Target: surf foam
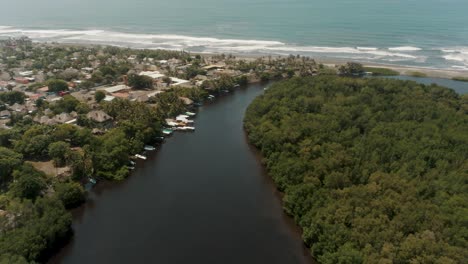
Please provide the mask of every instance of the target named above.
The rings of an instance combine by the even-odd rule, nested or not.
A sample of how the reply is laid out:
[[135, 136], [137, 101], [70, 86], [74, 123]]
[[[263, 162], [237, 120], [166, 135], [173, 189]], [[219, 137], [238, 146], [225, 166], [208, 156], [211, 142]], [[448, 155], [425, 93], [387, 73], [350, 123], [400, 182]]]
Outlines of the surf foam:
[[192, 52], [209, 53], [228, 53], [239, 54], [278, 55], [299, 54], [307, 56], [320, 56], [344, 59], [351, 59], [380, 62], [395, 62], [399, 61], [418, 62], [423, 62], [427, 59], [422, 52], [420, 55], [421, 48], [408, 46], [386, 48], [368, 47], [335, 47], [298, 45], [286, 43], [280, 41], [268, 40], [225, 39], [210, 37], [199, 37], [169, 34], [140, 34], [120, 32], [97, 29], [79, 30], [57, 29], [24, 29], [4, 26], [0, 26], [0, 37], [10, 36], [14, 37], [23, 36], [27, 36], [36, 41], [52, 41], [64, 43], [99, 44], [134, 48], [157, 49], [184, 50]]

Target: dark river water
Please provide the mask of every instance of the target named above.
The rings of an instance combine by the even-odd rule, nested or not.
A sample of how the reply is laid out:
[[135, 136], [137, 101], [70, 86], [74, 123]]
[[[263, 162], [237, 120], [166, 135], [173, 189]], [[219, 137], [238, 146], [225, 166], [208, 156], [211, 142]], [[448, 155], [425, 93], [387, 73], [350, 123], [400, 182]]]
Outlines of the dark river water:
[[263, 85], [253, 85], [221, 98], [212, 104], [201, 107], [195, 121], [196, 133], [178, 133], [166, 140], [165, 144], [146, 161], [138, 161], [137, 170], [123, 183], [101, 183], [90, 193], [90, 201], [74, 212], [73, 228], [76, 234], [71, 242], [52, 259], [50, 263], [188, 263], [279, 264], [308, 263], [313, 262], [304, 247], [299, 232], [282, 210], [279, 196], [264, 170], [254, 149], [248, 145], [242, 125], [245, 110], [252, 100], [263, 92]]

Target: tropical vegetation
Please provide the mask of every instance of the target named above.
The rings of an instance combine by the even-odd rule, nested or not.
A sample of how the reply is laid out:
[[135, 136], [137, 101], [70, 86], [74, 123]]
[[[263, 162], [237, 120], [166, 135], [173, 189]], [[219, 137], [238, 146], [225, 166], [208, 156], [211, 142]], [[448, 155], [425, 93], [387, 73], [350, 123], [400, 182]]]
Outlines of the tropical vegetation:
[[325, 263], [468, 263], [468, 95], [460, 96], [452, 90], [435, 85], [428, 86], [414, 82], [372, 78], [309, 77], [305, 78], [295, 78], [275, 84], [249, 106], [245, 119], [245, 126], [250, 142], [260, 149], [269, 173], [284, 194], [284, 209], [303, 228], [303, 239], [318, 262]]

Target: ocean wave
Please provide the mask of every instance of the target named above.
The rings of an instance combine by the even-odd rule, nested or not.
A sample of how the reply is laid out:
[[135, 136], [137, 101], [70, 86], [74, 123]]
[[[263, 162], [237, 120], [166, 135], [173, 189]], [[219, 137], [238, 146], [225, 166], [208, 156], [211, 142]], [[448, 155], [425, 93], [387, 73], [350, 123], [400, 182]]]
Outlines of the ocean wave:
[[374, 47], [355, 47], [359, 50], [366, 51], [374, 51], [379, 49], [375, 47]]
[[[459, 69], [466, 68], [467, 65], [468, 67], [468, 47], [447, 47], [449, 48], [444, 48], [440, 49], [445, 55], [442, 56], [445, 60], [457, 62], [463, 64], [463, 66], [459, 65], [455, 65], [454, 69], [455, 68], [461, 68]], [[459, 67], [456, 66], [461, 66]]]
[[399, 47], [394, 47], [388, 48], [388, 50], [393, 51], [418, 51], [422, 50], [422, 49], [418, 47], [406, 46], [403, 46]]
[[170, 34], [142, 34], [121, 32], [97, 29], [78, 30], [60, 29], [24, 29], [5, 26], [0, 26], [0, 36], [27, 36], [36, 41], [51, 41], [63, 43], [96, 44], [135, 48], [156, 49], [183, 50], [200, 53], [221, 53], [244, 54], [273, 55], [279, 55], [298, 54], [306, 56], [329, 57], [344, 59], [350, 59], [380, 62], [395, 62], [406, 61], [416, 63], [425, 62], [426, 57], [420, 48], [408, 46], [384, 48], [362, 46], [354, 47], [339, 47], [313, 46], [292, 44], [273, 40], [259, 40], [237, 39], [206, 37], [199, 37]]

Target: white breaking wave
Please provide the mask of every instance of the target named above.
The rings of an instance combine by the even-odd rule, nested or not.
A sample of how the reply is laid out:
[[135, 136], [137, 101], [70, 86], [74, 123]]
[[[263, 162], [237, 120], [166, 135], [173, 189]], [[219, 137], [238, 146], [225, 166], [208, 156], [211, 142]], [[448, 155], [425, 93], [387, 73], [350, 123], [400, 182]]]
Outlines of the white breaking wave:
[[[126, 33], [96, 29], [88, 30], [73, 30], [61, 29], [57, 30], [29, 29], [22, 29], [4, 26], [0, 26], [0, 37], [9, 37], [27, 36], [36, 41], [52, 41], [66, 43], [81, 43], [113, 45], [135, 48], [182, 50], [204, 53], [224, 53], [243, 54], [247, 53], [258, 54], [270, 54], [274, 55], [297, 54], [309, 56], [328, 56], [340, 58], [359, 59], [365, 58], [370, 61], [409, 61], [418, 62], [425, 61], [426, 57], [414, 52], [422, 50], [420, 48], [407, 46], [380, 49], [375, 47], [337, 47], [309, 46], [290, 44], [279, 41], [265, 40], [223, 39], [209, 37], [198, 37], [168, 34], [142, 34]], [[410, 52], [410, 54], [404, 52], [406, 51]]]
[[442, 56], [445, 60], [459, 62], [463, 64], [465, 66], [453, 66], [453, 68], [467, 69], [466, 68], [467, 65], [468, 67], [468, 47], [452, 47], [448, 48], [444, 48], [440, 50], [447, 55]]
[[388, 50], [393, 51], [418, 51], [422, 50], [422, 49], [418, 47], [406, 46], [403, 46], [399, 47], [393, 47], [388, 49]]
[[358, 50], [369, 51], [373, 51], [378, 50], [378, 48], [372, 47], [357, 47]]

